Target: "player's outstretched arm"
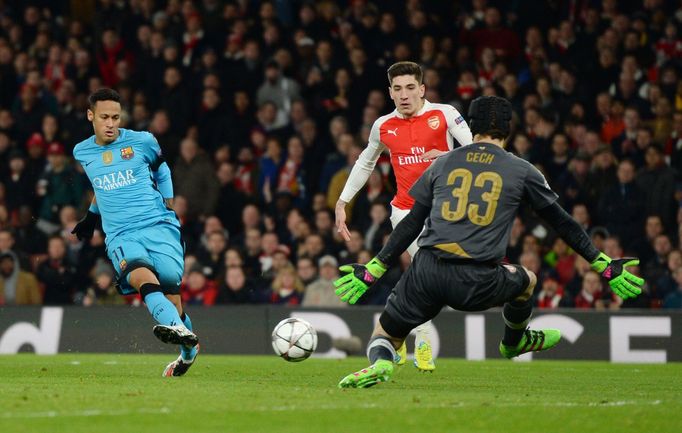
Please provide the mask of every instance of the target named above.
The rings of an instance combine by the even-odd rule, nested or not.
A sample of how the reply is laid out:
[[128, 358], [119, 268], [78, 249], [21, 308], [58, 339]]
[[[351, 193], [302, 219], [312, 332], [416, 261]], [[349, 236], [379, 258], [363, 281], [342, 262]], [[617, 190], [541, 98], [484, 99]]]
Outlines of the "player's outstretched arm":
[[355, 196], [360, 189], [365, 185], [376, 165], [377, 160], [386, 147], [380, 141], [379, 124], [375, 122], [371, 130], [367, 147], [361, 153], [353, 166], [335, 207], [335, 223], [337, 230], [346, 241], [350, 241], [350, 233], [346, 225], [346, 214], [345, 207]]
[[536, 211], [539, 216], [553, 227], [565, 242], [575, 251], [590, 262], [592, 268], [608, 281], [609, 285], [613, 292], [623, 299], [633, 298], [640, 294], [644, 283], [643, 279], [632, 274], [626, 268], [630, 266], [636, 266], [640, 261], [636, 258], [628, 258], [612, 259], [596, 248], [581, 226], [557, 203], [553, 202], [552, 204]]
[[424, 223], [432, 208], [416, 201], [411, 211], [396, 227], [389, 237], [386, 244], [374, 259], [365, 265], [357, 264], [346, 265], [339, 268], [342, 276], [335, 281], [336, 293], [342, 301], [354, 304], [386, 271], [389, 265], [399, 257], [422, 231]]

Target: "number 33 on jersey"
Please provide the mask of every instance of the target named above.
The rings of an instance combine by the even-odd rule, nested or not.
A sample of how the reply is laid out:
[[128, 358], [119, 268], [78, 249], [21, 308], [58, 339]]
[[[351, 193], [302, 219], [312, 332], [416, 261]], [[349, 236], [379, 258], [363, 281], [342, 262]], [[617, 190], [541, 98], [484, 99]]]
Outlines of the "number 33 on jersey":
[[[415, 183], [410, 192], [415, 200], [431, 207], [431, 213], [425, 224], [425, 230], [419, 239], [419, 247], [433, 247], [435, 252], [446, 258], [470, 258], [480, 261], [499, 261], [504, 257], [514, 215], [521, 201], [525, 199], [535, 209], [540, 209], [554, 202], [558, 197], [550, 188], [544, 177], [534, 166], [493, 144], [476, 143], [452, 151], [436, 160]], [[478, 242], [470, 242], [473, 237]]]

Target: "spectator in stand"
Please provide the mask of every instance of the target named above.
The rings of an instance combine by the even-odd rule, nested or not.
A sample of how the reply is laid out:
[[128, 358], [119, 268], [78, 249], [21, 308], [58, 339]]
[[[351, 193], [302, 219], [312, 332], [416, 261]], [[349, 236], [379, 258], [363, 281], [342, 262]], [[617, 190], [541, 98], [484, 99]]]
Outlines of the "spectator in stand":
[[291, 110], [292, 102], [300, 97], [300, 91], [299, 84], [294, 80], [283, 75], [280, 66], [276, 60], [270, 60], [265, 66], [265, 80], [258, 89], [256, 97], [256, 102], [259, 106], [267, 102], [272, 102], [278, 107], [277, 114], [278, 118], [276, 123], [283, 125], [288, 123], [288, 118]]
[[200, 264], [195, 264], [190, 269], [186, 279], [181, 286], [181, 292], [183, 304], [188, 305], [200, 305], [207, 306], [214, 305], [218, 292], [215, 281], [206, 277]]
[[206, 240], [206, 245], [199, 248], [196, 255], [198, 263], [202, 266], [202, 271], [206, 277], [213, 280], [217, 280], [224, 271], [224, 253], [227, 246], [227, 240], [224, 231], [217, 230], [209, 233]]
[[653, 239], [652, 248], [653, 246], [654, 255], [650, 260], [641, 265], [644, 278], [654, 284], [658, 279], [664, 275], [667, 269], [667, 261], [668, 255], [672, 250], [672, 243], [669, 237], [664, 234], [659, 234]]
[[673, 114], [673, 129], [670, 135], [666, 140], [665, 145], [665, 153], [668, 159], [670, 157], [670, 166], [675, 169], [679, 176], [682, 171], [682, 111], [678, 111]]
[[[280, 168], [284, 161], [284, 154], [282, 150], [282, 146], [280, 140], [275, 136], [270, 136], [266, 141], [266, 150], [259, 162], [259, 175], [256, 189], [262, 193], [267, 203], [271, 202], [273, 194], [276, 190]], [[266, 190], [269, 197], [265, 196]]]
[[32, 269], [28, 255], [22, 250], [15, 249], [16, 242], [15, 235], [11, 229], [6, 228], [4, 229], [0, 229], [0, 253], [4, 253], [6, 252], [11, 253], [21, 268], [27, 270], [32, 270]]
[[370, 211], [370, 221], [365, 227], [365, 233], [364, 247], [374, 254], [378, 253], [381, 249], [384, 243], [384, 238], [391, 233], [392, 229], [391, 223], [389, 219], [389, 212], [387, 202], [381, 201], [376, 201], [372, 203]]
[[12, 115], [14, 119], [14, 125], [16, 132], [16, 139], [20, 142], [25, 142], [32, 134], [40, 130], [42, 119], [48, 111], [44, 104], [38, 98], [37, 89], [25, 82], [21, 87], [19, 98], [13, 103]]
[[34, 305], [41, 304], [42, 298], [36, 277], [32, 273], [21, 270], [18, 261], [13, 253], [9, 251], [4, 251], [0, 253], [0, 305]]
[[635, 237], [635, 241], [629, 247], [639, 253], [640, 263], [644, 264], [650, 261], [655, 256], [655, 252], [653, 248], [654, 239], [659, 235], [665, 232], [660, 216], [656, 215], [651, 215], [646, 218], [644, 229], [644, 236]]
[[666, 296], [663, 301], [663, 308], [670, 309], [682, 309], [682, 267], [678, 267], [673, 273], [673, 277], [676, 284], [675, 290], [667, 295]]
[[298, 276], [306, 287], [319, 278], [318, 268], [314, 261], [307, 257], [300, 257], [296, 263], [296, 268]]
[[[353, 145], [348, 152], [346, 160], [346, 166], [336, 172], [331, 179], [327, 193], [327, 199], [328, 207], [334, 208], [346, 182], [353, 166], [357, 160], [362, 150], [359, 146]], [[351, 201], [346, 207], [346, 212], [350, 221], [352, 218], [352, 208], [354, 201]]]
[[44, 253], [47, 248], [47, 236], [36, 227], [36, 223], [33, 216], [31, 208], [27, 206], [22, 206], [18, 211], [18, 217], [17, 226], [15, 230], [16, 236], [16, 249], [30, 256]]
[[652, 145], [647, 148], [645, 152], [645, 167], [638, 173], [636, 182], [640, 189], [646, 192], [644, 211], [648, 215], [654, 214], [660, 216], [664, 227], [668, 228], [673, 227], [679, 205], [674, 199], [676, 172], [665, 163], [663, 152], [660, 147]]
[[560, 199], [568, 209], [578, 203], [586, 203], [590, 200], [588, 195], [589, 187], [588, 183], [591, 159], [590, 155], [585, 150], [580, 150], [570, 161], [568, 165], [568, 170], [555, 179], [556, 191], [560, 192]]
[[668, 254], [667, 261], [667, 268], [663, 275], [654, 282], [652, 292], [654, 298], [660, 300], [664, 300], [668, 294], [672, 293], [677, 290], [677, 282], [675, 281], [674, 274], [676, 270], [682, 266], [682, 251], [675, 249]]
[[302, 249], [301, 253], [301, 257], [307, 257], [315, 261], [319, 261], [320, 257], [325, 254], [327, 249], [324, 239], [320, 234], [316, 233], [310, 233], [305, 239]]
[[216, 215], [221, 221], [230, 234], [236, 234], [242, 232], [243, 229], [239, 213], [234, 211], [237, 209], [244, 209], [248, 199], [247, 195], [237, 189], [235, 182], [235, 172], [236, 168], [234, 164], [228, 162], [224, 162], [219, 165], [216, 174], [217, 178], [220, 185], [220, 189], [216, 207]]
[[278, 271], [271, 285], [268, 296], [270, 304], [288, 305], [291, 306], [298, 305], [301, 303], [305, 289], [303, 283], [297, 275], [294, 266], [286, 266]]
[[102, 78], [104, 86], [111, 87], [115, 87], [118, 83], [120, 79], [117, 75], [115, 70], [117, 65], [121, 60], [130, 63], [133, 61], [132, 54], [124, 47], [124, 43], [121, 39], [118, 33], [114, 30], [109, 28], [102, 31], [101, 44], [97, 58], [99, 68], [99, 72]]
[[59, 230], [59, 213], [62, 207], [69, 205], [79, 208], [83, 201], [84, 186], [80, 176], [71, 165], [64, 152], [64, 148], [60, 143], [54, 142], [49, 145], [47, 152], [49, 165], [38, 183], [38, 196], [42, 197], [42, 202], [40, 208], [40, 226], [46, 233], [51, 234]]
[[600, 198], [604, 196], [605, 192], [617, 183], [617, 164], [609, 146], [607, 145], [600, 145], [595, 153], [593, 161], [593, 166], [586, 180], [588, 187], [588, 196], [590, 201], [595, 204], [599, 202]]
[[549, 159], [544, 162], [544, 167], [553, 183], [556, 180], [567, 174], [569, 161], [571, 156], [569, 152], [570, 150], [568, 138], [563, 133], [556, 133], [552, 139], [551, 144], [551, 154]]
[[359, 254], [363, 251], [364, 247], [364, 236], [362, 232], [358, 229], [354, 228], [350, 228], [350, 235], [351, 239], [345, 243], [345, 248], [341, 250], [339, 254], [340, 260], [339, 259], [340, 264], [359, 263]]
[[368, 219], [370, 216], [370, 210], [374, 202], [379, 202], [390, 203], [395, 193], [385, 180], [379, 170], [375, 168], [370, 175], [365, 185], [357, 195], [353, 207], [355, 218], [353, 223], [365, 229], [368, 223]]
[[624, 157], [633, 157], [636, 150], [636, 141], [638, 129], [640, 128], [640, 114], [636, 107], [629, 106], [625, 109], [623, 118], [624, 126], [623, 132], [612, 140], [611, 145], [616, 157], [620, 159]]
[[320, 275], [316, 280], [308, 284], [305, 289], [305, 293], [302, 304], [304, 306], [331, 307], [344, 307], [348, 305], [341, 301], [335, 294], [334, 280], [338, 278], [338, 263], [335, 257], [330, 255], [325, 255], [320, 258], [319, 263]]
[[633, 239], [633, 228], [642, 226], [644, 211], [645, 194], [635, 182], [635, 166], [631, 160], [625, 159], [618, 164], [617, 175], [618, 183], [605, 191], [601, 197], [598, 206], [598, 220], [604, 224], [610, 233], [622, 239]]
[[604, 241], [603, 246], [605, 255], [606, 253], [609, 257], [613, 257], [620, 258], [624, 257], [623, 253], [623, 249], [620, 242], [620, 238], [613, 235], [609, 235]]
[[224, 228], [220, 219], [214, 216], [210, 216], [204, 220], [203, 225], [203, 229], [199, 238], [199, 245], [204, 248], [208, 248], [208, 239], [210, 234], [217, 231], [223, 233], [226, 243], [229, 239], [229, 232]]
[[518, 61], [521, 51], [520, 42], [516, 33], [503, 25], [500, 12], [496, 7], [486, 7], [484, 17], [484, 26], [462, 36], [462, 42], [467, 45], [474, 47], [474, 53], [477, 60], [480, 56], [484, 48], [489, 47], [493, 49], [497, 57], [511, 66]]
[[591, 220], [589, 212], [586, 205], [582, 203], [576, 203], [573, 207], [571, 215], [576, 222], [587, 232], [591, 229]]
[[176, 195], [182, 195], [188, 199], [188, 220], [198, 219], [202, 221], [207, 217], [214, 214], [219, 193], [219, 184], [215, 175], [215, 171], [209, 158], [200, 148], [195, 139], [186, 138], [181, 142], [180, 151], [180, 157], [174, 167], [172, 172]]
[[82, 305], [87, 307], [91, 306], [108, 305], [121, 305], [126, 304], [126, 299], [119, 294], [115, 286], [116, 281], [114, 274], [114, 269], [106, 259], [101, 259], [93, 270], [93, 284], [87, 290], [82, 301]]
[[[319, 182], [319, 191], [326, 192], [331, 181], [335, 174], [347, 164], [348, 154], [351, 148], [355, 145], [356, 141], [353, 135], [347, 131], [341, 132], [336, 136], [332, 130], [332, 139], [334, 142], [334, 151], [324, 155]], [[346, 125], [345, 120], [342, 116], [337, 116], [331, 120]], [[343, 122], [337, 119], [344, 119]], [[347, 126], [342, 127], [347, 129]]]
[[272, 264], [270, 268], [262, 273], [260, 277], [264, 282], [268, 283], [272, 282], [280, 270], [286, 267], [292, 266], [290, 259], [290, 249], [285, 245], [281, 244], [280, 243], [272, 254]]
[[335, 241], [335, 236], [337, 235], [334, 224], [334, 214], [332, 210], [325, 207], [326, 208], [315, 211], [314, 218], [315, 231], [323, 238], [323, 241], [326, 246], [334, 245]]
[[[27, 157], [26, 164], [26, 171], [33, 185], [35, 186], [38, 180], [43, 174], [47, 165], [46, 154], [47, 144], [44, 140], [41, 134], [36, 132], [32, 134], [30, 138], [26, 142]], [[37, 197], [33, 198], [34, 203], [33, 207], [36, 207], [39, 202]]]
[[35, 199], [35, 179], [32, 179], [26, 169], [26, 162], [25, 155], [20, 150], [11, 150], [8, 155], [9, 169], [6, 174], [0, 181], [6, 186], [6, 205], [9, 212], [12, 213], [17, 212], [20, 207], [25, 206], [33, 206]]
[[584, 309], [591, 309], [598, 308], [603, 304], [599, 303], [602, 292], [602, 285], [600, 277], [596, 272], [589, 270], [583, 275], [581, 291], [577, 295], [574, 300], [575, 308]]
[[77, 276], [76, 270], [73, 264], [68, 261], [66, 257], [66, 243], [64, 239], [57, 234], [49, 238], [48, 243], [47, 258], [38, 266], [36, 274], [39, 281], [44, 287], [44, 299], [43, 301], [45, 305], [68, 305], [73, 303], [74, 290]]
[[149, 132], [153, 133], [163, 151], [165, 159], [170, 166], [174, 166], [179, 153], [180, 141], [180, 137], [172, 132], [169, 115], [165, 110], [158, 110], [153, 113], [149, 128]]
[[246, 230], [245, 235], [244, 248], [245, 252], [244, 259], [244, 265], [247, 276], [253, 277], [262, 274], [262, 266], [260, 261], [260, 257], [262, 253], [262, 234], [259, 228], [251, 228]]
[[294, 201], [296, 207], [303, 208], [308, 205], [310, 188], [308, 182], [307, 174], [304, 164], [304, 148], [300, 137], [294, 135], [288, 140], [286, 156], [281, 166], [277, 175], [277, 191], [290, 193]]
[[556, 274], [556, 278], [559, 284], [563, 285], [569, 282], [573, 278], [574, 264], [576, 259], [576, 255], [565, 242], [562, 238], [557, 238], [553, 241], [551, 250], [544, 256], [544, 261]]
[[216, 300], [216, 304], [240, 304], [251, 303], [257, 300], [258, 296], [255, 292], [257, 290], [247, 278], [243, 268], [239, 266], [229, 266], [226, 270], [224, 278], [221, 282]]
[[564, 299], [564, 289], [559, 283], [559, 282], [552, 278], [548, 278], [543, 281], [542, 288], [537, 296], [536, 307], [544, 309], [554, 309], [566, 306], [566, 302]]
[[170, 119], [170, 132], [178, 136], [184, 136], [190, 116], [189, 115], [191, 106], [189, 97], [187, 94], [187, 87], [183, 81], [182, 74], [179, 68], [175, 66], [169, 66], [164, 70], [163, 81], [163, 86], [157, 108], [164, 110], [168, 115]]
[[203, 90], [201, 104], [201, 112], [197, 119], [197, 126], [198, 142], [201, 143], [201, 147], [211, 153], [223, 145], [228, 144], [232, 148], [237, 148], [232, 131], [236, 128], [231, 123], [223, 106], [221, 97], [217, 88], [210, 87]]

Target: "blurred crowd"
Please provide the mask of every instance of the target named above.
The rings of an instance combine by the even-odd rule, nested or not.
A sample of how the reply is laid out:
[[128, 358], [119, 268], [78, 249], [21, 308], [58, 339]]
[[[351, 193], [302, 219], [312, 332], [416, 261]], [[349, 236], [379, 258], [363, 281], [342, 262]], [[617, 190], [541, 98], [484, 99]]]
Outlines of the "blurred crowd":
[[[106, 85], [120, 92], [125, 113], [121, 127], [154, 132], [171, 168], [186, 251], [182, 296], [187, 304], [268, 303], [294, 305], [341, 306], [332, 289], [340, 263], [366, 262], [379, 250], [391, 229], [388, 204], [396, 187], [388, 158], [384, 156], [349, 210], [351, 241], [344, 243], [336, 233], [332, 209], [376, 119], [394, 108], [387, 96], [386, 68], [395, 61], [411, 60], [423, 65], [427, 100], [451, 104], [465, 114], [473, 97], [496, 94], [508, 98], [514, 106], [513, 134], [506, 148], [540, 168], [568, 211], [586, 229], [598, 247], [611, 257], [636, 256], [642, 261], [636, 272], [648, 279], [644, 295], [625, 303], [612, 296], [590, 266], [525, 208], [514, 221], [507, 259], [530, 268], [540, 277], [535, 295], [539, 308], [682, 308], [681, 200], [682, 146], [682, 2], [657, 0], [375, 1], [140, 0], [24, 1], [0, 0], [0, 304], [139, 304], [139, 299], [117, 296], [114, 272], [106, 257], [102, 232], [81, 243], [69, 232], [88, 207], [93, 190], [70, 154], [75, 144], [93, 134], [86, 117], [88, 93]], [[409, 261], [406, 254], [361, 302], [381, 305]]]

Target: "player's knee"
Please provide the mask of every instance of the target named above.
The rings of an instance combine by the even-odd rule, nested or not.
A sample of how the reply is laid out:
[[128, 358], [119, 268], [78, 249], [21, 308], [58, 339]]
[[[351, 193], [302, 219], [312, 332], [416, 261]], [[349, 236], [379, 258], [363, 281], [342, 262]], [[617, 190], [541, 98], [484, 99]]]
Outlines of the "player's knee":
[[381, 336], [389, 339], [396, 350], [400, 348], [411, 329], [398, 329], [396, 320], [395, 322], [384, 310], [373, 331], [372, 337]]
[[136, 268], [129, 272], [127, 278], [130, 285], [139, 291], [142, 285], [149, 283], [158, 285], [159, 281], [155, 273], [149, 268], [142, 266]]
[[526, 273], [528, 277], [528, 284], [525, 290], [517, 298], [517, 300], [522, 301], [526, 301], [531, 298], [537, 283], [537, 277], [535, 273], [527, 268], [523, 267], [523, 269]]

